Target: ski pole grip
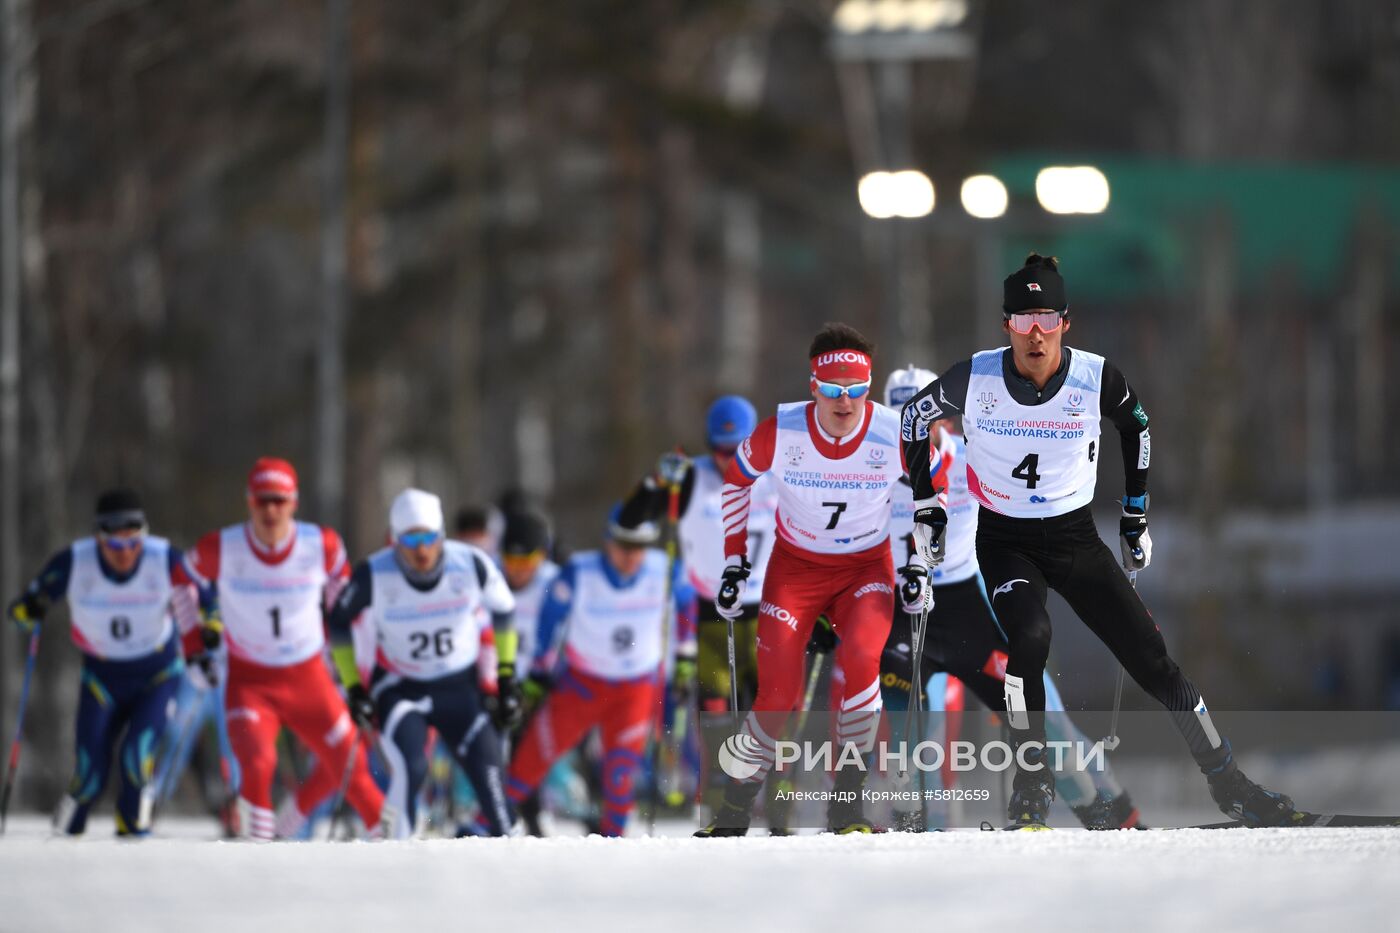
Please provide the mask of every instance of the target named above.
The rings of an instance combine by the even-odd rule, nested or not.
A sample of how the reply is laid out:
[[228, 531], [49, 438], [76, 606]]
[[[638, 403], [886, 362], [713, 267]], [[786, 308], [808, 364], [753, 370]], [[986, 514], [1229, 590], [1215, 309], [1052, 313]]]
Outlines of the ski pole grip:
[[731, 608], [737, 600], [738, 596], [737, 587], [731, 582], [726, 581], [721, 586], [717, 598], [717, 602], [726, 609]]

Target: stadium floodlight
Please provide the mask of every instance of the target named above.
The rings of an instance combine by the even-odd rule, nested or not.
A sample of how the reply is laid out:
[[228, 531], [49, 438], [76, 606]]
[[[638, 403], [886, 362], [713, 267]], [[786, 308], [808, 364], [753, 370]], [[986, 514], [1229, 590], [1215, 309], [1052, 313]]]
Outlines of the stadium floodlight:
[[935, 189], [930, 179], [922, 172], [915, 170], [907, 170], [894, 173], [893, 178], [900, 193], [903, 211], [899, 216], [910, 218], [917, 218], [927, 216], [932, 213], [935, 205]]
[[887, 32], [907, 28], [905, 8], [906, 4], [901, 0], [877, 0], [872, 5], [875, 28]]
[[858, 198], [864, 212], [872, 218], [887, 219], [898, 217], [912, 219], [925, 217], [933, 211], [935, 204], [935, 191], [931, 180], [923, 173], [916, 170], [904, 170], [895, 172], [872, 172], [861, 178], [858, 184]]
[[904, 31], [917, 33], [958, 27], [967, 19], [968, 3], [964, 0], [843, 0], [832, 14], [833, 25], [838, 32], [851, 35], [875, 31], [887, 33]]
[[856, 34], [866, 32], [872, 28], [875, 20], [873, 4], [865, 0], [845, 0], [836, 10], [833, 15], [833, 25], [838, 32], [850, 34]]
[[968, 5], [966, 0], [909, 0], [904, 4], [907, 28], [916, 31], [959, 27], [968, 17]]
[[1101, 170], [1092, 166], [1049, 166], [1038, 172], [1035, 185], [1037, 198], [1046, 211], [1056, 214], [1091, 214], [1104, 212], [1110, 200], [1109, 182]]
[[1009, 199], [1005, 185], [993, 175], [981, 174], [966, 178], [962, 184], [960, 193], [962, 206], [968, 214], [978, 219], [992, 219], [1002, 216], [1006, 211]]
[[887, 219], [896, 216], [896, 205], [892, 188], [890, 173], [881, 171], [870, 173], [862, 177], [858, 184], [858, 198], [863, 211], [872, 218]]

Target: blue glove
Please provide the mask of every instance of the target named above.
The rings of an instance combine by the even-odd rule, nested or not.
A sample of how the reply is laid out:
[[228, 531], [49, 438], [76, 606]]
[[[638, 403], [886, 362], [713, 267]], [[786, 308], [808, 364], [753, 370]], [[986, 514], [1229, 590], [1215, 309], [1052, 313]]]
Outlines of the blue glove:
[[1123, 569], [1132, 572], [1143, 570], [1150, 564], [1152, 547], [1146, 515], [1148, 496], [1138, 497], [1125, 497], [1123, 501], [1123, 509], [1120, 521], [1120, 548]]

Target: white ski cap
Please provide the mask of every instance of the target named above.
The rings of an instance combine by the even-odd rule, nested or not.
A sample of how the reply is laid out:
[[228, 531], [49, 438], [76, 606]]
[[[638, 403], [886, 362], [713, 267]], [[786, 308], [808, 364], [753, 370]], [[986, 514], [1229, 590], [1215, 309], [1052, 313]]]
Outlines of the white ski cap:
[[408, 488], [401, 492], [392, 503], [389, 516], [391, 534], [395, 537], [416, 528], [441, 531], [444, 527], [444, 517], [440, 497], [416, 488]]
[[901, 407], [920, 390], [935, 380], [936, 376], [932, 371], [918, 368], [911, 364], [905, 368], [891, 372], [887, 379], [884, 390], [884, 404], [897, 409]]

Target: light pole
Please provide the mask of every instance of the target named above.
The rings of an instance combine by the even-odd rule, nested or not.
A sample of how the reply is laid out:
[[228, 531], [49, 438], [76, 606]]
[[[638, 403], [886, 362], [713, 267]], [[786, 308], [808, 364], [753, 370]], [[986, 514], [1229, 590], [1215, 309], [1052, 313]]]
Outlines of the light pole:
[[344, 515], [345, 404], [344, 339], [348, 306], [347, 213], [350, 131], [350, 0], [327, 0], [325, 11], [326, 86], [323, 123], [321, 245], [322, 287], [316, 374], [316, 489], [319, 521], [342, 528]]
[[915, 63], [939, 61], [965, 63], [972, 59], [976, 45], [966, 27], [970, 4], [963, 0], [844, 0], [832, 14], [830, 41], [859, 184], [858, 191], [862, 207], [871, 219], [891, 222], [871, 225], [866, 234], [881, 262], [883, 279], [879, 342], [886, 347], [898, 346], [917, 360], [930, 358], [933, 347], [932, 320], [929, 310], [929, 277], [924, 255], [922, 226], [914, 221], [934, 210], [934, 190], [926, 175], [915, 171], [910, 132], [913, 92], [912, 71]]

